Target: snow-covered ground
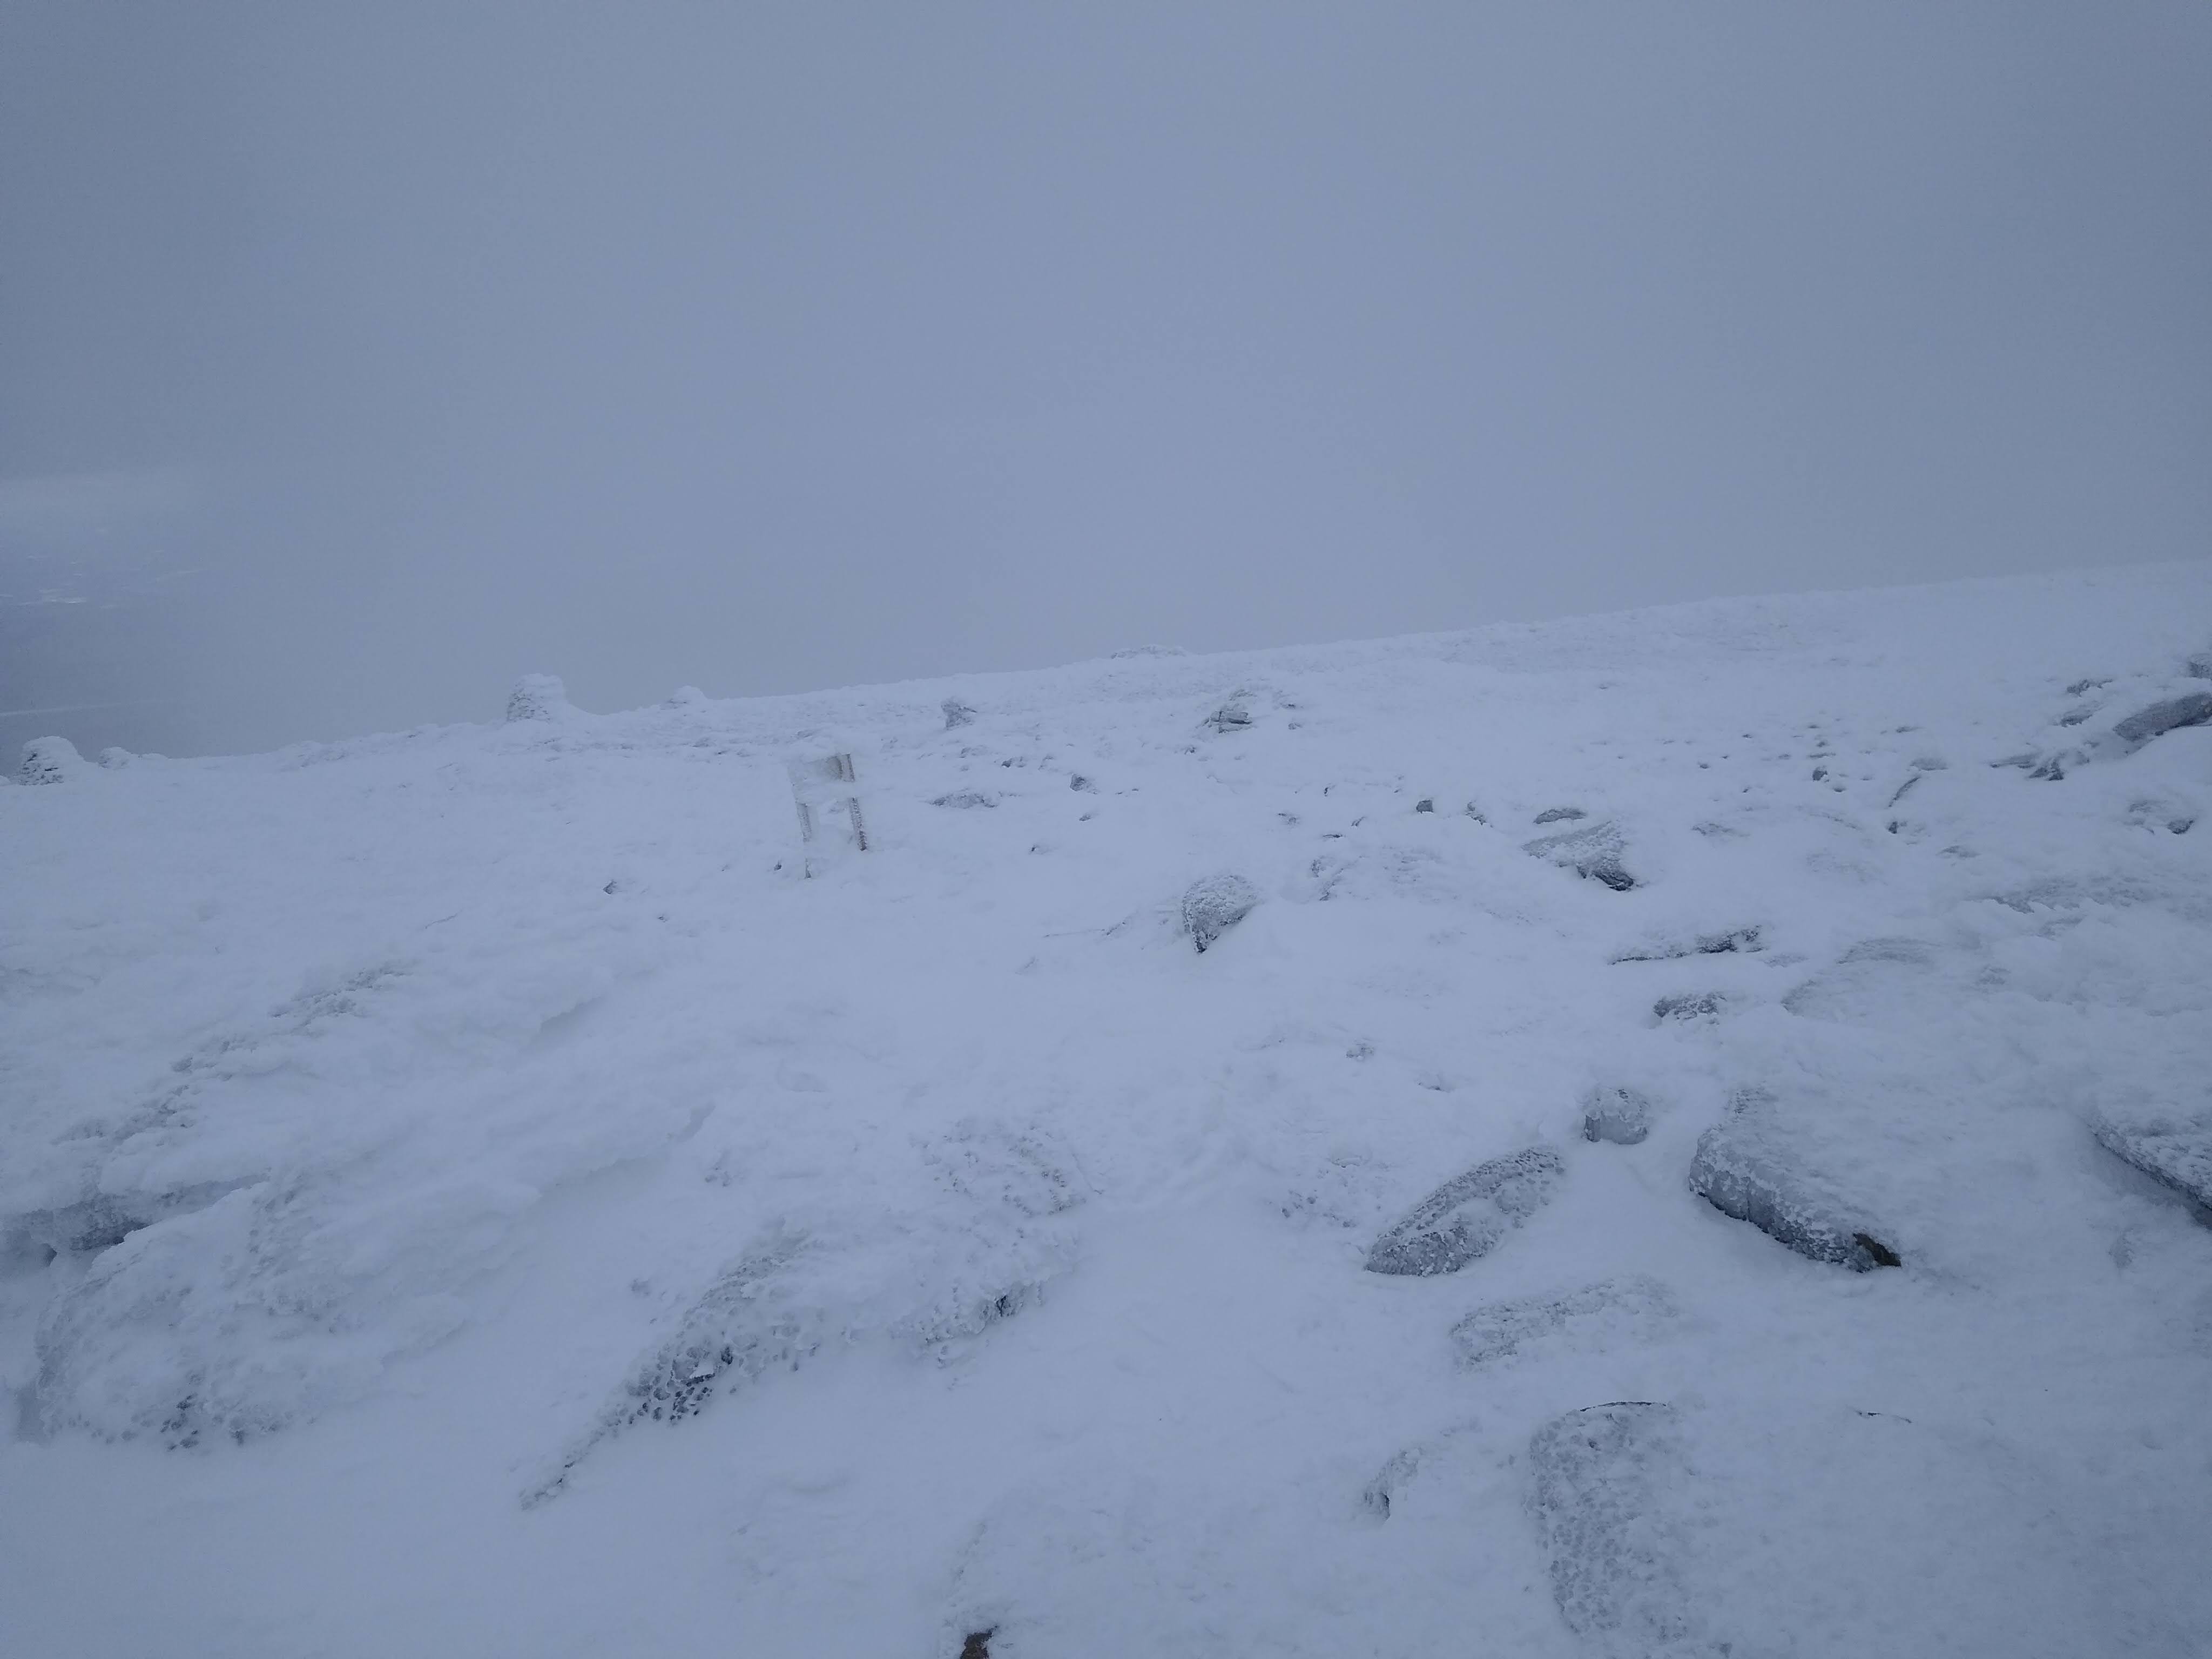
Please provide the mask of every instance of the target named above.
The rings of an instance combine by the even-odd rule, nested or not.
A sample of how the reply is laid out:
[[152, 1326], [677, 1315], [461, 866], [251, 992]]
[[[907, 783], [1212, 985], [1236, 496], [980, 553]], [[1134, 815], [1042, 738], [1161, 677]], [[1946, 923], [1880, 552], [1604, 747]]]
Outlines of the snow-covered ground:
[[[1719, 604], [1452, 635], [1215, 658], [1153, 651], [1045, 672], [585, 715], [540, 684], [502, 721], [194, 763], [44, 749], [0, 799], [0, 1375], [19, 1421], [0, 1444], [0, 1651], [11, 1656], [1223, 1655], [2201, 1655], [2212, 1650], [2212, 1237], [2181, 1188], [2212, 1169], [2212, 724], [2144, 733], [2212, 694], [2212, 564]], [[797, 761], [817, 832], [802, 850], [788, 763]]]

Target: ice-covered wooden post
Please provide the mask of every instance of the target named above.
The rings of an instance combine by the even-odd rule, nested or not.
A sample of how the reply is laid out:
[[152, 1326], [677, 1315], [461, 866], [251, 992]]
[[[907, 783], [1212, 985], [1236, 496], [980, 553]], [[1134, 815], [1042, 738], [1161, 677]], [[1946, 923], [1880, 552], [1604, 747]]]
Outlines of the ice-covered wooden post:
[[857, 792], [855, 769], [849, 752], [791, 760], [787, 763], [799, 821], [805, 874], [811, 878], [819, 873], [828, 858], [846, 848], [864, 853], [869, 845], [863, 812]]

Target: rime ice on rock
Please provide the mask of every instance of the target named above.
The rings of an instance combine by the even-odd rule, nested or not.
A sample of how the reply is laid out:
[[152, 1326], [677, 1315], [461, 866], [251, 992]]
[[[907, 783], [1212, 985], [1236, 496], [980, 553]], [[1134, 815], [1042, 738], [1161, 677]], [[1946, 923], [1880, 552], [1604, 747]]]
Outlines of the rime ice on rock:
[[1857, 1272], [1901, 1265], [1898, 1255], [1870, 1231], [1872, 1224], [1826, 1186], [1815, 1171], [1803, 1165], [1777, 1099], [1762, 1091], [1741, 1091], [1724, 1118], [1700, 1137], [1688, 1176], [1690, 1188], [1724, 1214], [1746, 1222], [1814, 1261], [1845, 1266]]
[[1626, 840], [1617, 825], [1608, 820], [1524, 842], [1525, 851], [1619, 891], [1629, 890], [1637, 884], [1622, 864]]
[[2147, 706], [2114, 724], [2113, 735], [2132, 748], [2168, 731], [2212, 722], [2212, 692], [2195, 691]]
[[1205, 724], [1218, 733], [1249, 727], [1253, 722], [1249, 693], [1240, 690], [1233, 694], [1206, 718]]
[[2127, 1122], [2108, 1116], [2099, 1119], [2092, 1127], [2100, 1146], [2130, 1165], [2191, 1200], [2202, 1211], [2212, 1213], [2212, 1108], [2192, 1117], [2157, 1117]]
[[1364, 1264], [1368, 1271], [1390, 1275], [1427, 1276], [1454, 1273], [1485, 1255], [1552, 1199], [1565, 1172], [1565, 1163], [1553, 1148], [1536, 1146], [1486, 1162], [1443, 1184], [1376, 1241]]
[[18, 775], [19, 782], [27, 785], [50, 785], [62, 782], [72, 775], [88, 769], [70, 741], [55, 735], [31, 740], [24, 744]]
[[974, 720], [976, 711], [957, 697], [948, 696], [941, 704], [945, 730], [951, 730], [971, 724]]
[[1599, 1281], [1558, 1296], [1513, 1298], [1480, 1307], [1455, 1325], [1450, 1331], [1462, 1365], [1473, 1367], [1514, 1354], [1525, 1346], [1550, 1339], [1589, 1342], [1647, 1340], [1662, 1332], [1677, 1316], [1673, 1298], [1662, 1282], [1644, 1274]]
[[1547, 1559], [1553, 1597], [1563, 1620], [1590, 1653], [1616, 1659], [1645, 1659], [1726, 1652], [1700, 1639], [1699, 1620], [1682, 1571], [1686, 1537], [1668, 1512], [1668, 1500], [1690, 1477], [1674, 1407], [1654, 1402], [1621, 1401], [1587, 1407], [1548, 1422], [1531, 1437], [1528, 1455], [1533, 1481], [1531, 1506]]
[[567, 698], [564, 684], [559, 677], [551, 674], [536, 673], [521, 676], [514, 684], [507, 703], [505, 720], [510, 723], [526, 721], [557, 721], [574, 711]]
[[1583, 1132], [1586, 1140], [1635, 1146], [1647, 1138], [1652, 1109], [1650, 1100], [1638, 1091], [1621, 1086], [1603, 1086], [1594, 1089], [1583, 1098]]
[[1181, 902], [1181, 921], [1199, 953], [1203, 953], [1229, 928], [1245, 917], [1260, 901], [1258, 890], [1242, 876], [1224, 872], [1200, 878], [1186, 890]]

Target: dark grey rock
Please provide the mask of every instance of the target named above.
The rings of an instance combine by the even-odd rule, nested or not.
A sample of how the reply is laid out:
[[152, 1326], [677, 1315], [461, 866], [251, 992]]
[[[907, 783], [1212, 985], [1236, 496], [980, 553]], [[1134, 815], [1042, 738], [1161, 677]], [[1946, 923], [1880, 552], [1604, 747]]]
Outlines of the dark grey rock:
[[2168, 731], [2212, 722], [2212, 691], [2188, 693], [2148, 706], [2115, 723], [2113, 734], [2130, 745], [2137, 745]]
[[1532, 1436], [1528, 1449], [1532, 1510], [1547, 1560], [1553, 1597], [1563, 1620], [1589, 1651], [1614, 1659], [1640, 1659], [1717, 1651], [1702, 1639], [1702, 1622], [1685, 1579], [1686, 1534], [1668, 1503], [1690, 1478], [1675, 1408], [1653, 1401], [1618, 1401], [1582, 1408], [1547, 1423]]
[[2212, 651], [2191, 655], [2185, 665], [2185, 672], [2191, 677], [2212, 680]]
[[1182, 896], [1181, 909], [1182, 925], [1200, 954], [1204, 952], [1229, 928], [1245, 917], [1260, 901], [1259, 892], [1249, 881], [1231, 872], [1220, 872], [1194, 882]]
[[1451, 1335], [1463, 1365], [1473, 1367], [1512, 1355], [1527, 1345], [1551, 1339], [1638, 1341], [1655, 1337], [1678, 1317], [1672, 1297], [1662, 1283], [1645, 1275], [1601, 1280], [1559, 1296], [1516, 1298], [1492, 1304], [1475, 1310], [1452, 1328]]
[[10, 1251], [27, 1249], [58, 1255], [93, 1253], [108, 1249], [138, 1231], [173, 1216], [188, 1214], [208, 1206], [243, 1183], [231, 1182], [198, 1183], [167, 1192], [119, 1194], [99, 1194], [70, 1204], [22, 1212], [0, 1219], [0, 1247]]
[[1583, 1127], [1586, 1140], [1627, 1146], [1641, 1143], [1649, 1134], [1651, 1101], [1638, 1091], [1620, 1086], [1602, 1086], [1592, 1090], [1584, 1100]]
[[1509, 1233], [1552, 1200], [1565, 1173], [1565, 1162], [1552, 1147], [1536, 1146], [1486, 1162], [1443, 1184], [1376, 1241], [1364, 1263], [1368, 1271], [1393, 1275], [1428, 1276], [1455, 1272], [1489, 1252]]
[[1632, 889], [1637, 884], [1622, 864], [1626, 840], [1618, 827], [1609, 820], [1527, 842], [1523, 850], [1620, 892]]
[[1587, 817], [1586, 811], [1577, 807], [1563, 806], [1547, 810], [1534, 817], [1534, 823], [1539, 826], [1560, 822], [1577, 821]]
[[2191, 1200], [2199, 1208], [2212, 1214], [2212, 1110], [2193, 1118], [2171, 1118], [2124, 1123], [2108, 1118], [2097, 1121], [2093, 1128], [2099, 1144], [2127, 1164]]
[[1687, 1177], [1690, 1188], [1724, 1214], [1749, 1223], [1792, 1249], [1816, 1261], [1842, 1265], [1858, 1272], [1901, 1265], [1899, 1256], [1874, 1231], [1875, 1224], [1835, 1194], [1803, 1165], [1784, 1126], [1780, 1107], [1773, 1097], [1757, 1091], [1739, 1093], [1724, 1118], [1700, 1137]]
[[943, 701], [941, 707], [945, 720], [945, 729], [949, 731], [969, 725], [973, 722], [976, 711], [956, 697], [949, 696]]
[[1764, 948], [1763, 929], [1754, 924], [1722, 932], [1698, 933], [1686, 939], [1662, 937], [1642, 947], [1625, 951], [1611, 958], [1615, 963], [1678, 959], [1692, 955], [1754, 953]]

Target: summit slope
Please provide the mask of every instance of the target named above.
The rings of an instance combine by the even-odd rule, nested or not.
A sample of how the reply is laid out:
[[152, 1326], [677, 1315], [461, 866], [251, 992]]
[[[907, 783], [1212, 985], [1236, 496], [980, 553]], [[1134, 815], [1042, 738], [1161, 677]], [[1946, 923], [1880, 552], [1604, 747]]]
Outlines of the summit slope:
[[[1400, 640], [1208, 658], [1151, 651], [1054, 671], [588, 715], [533, 677], [505, 720], [212, 761], [40, 751], [0, 799], [0, 1376], [18, 1420], [0, 1449], [0, 1651], [71, 1655], [723, 1652], [1060, 1655], [2202, 1654], [2212, 1617], [2212, 1229], [2190, 1176], [2212, 1152], [2212, 724], [2187, 722], [2212, 636], [2212, 565], [1703, 605]], [[816, 842], [800, 843], [793, 778], [822, 793]]]

